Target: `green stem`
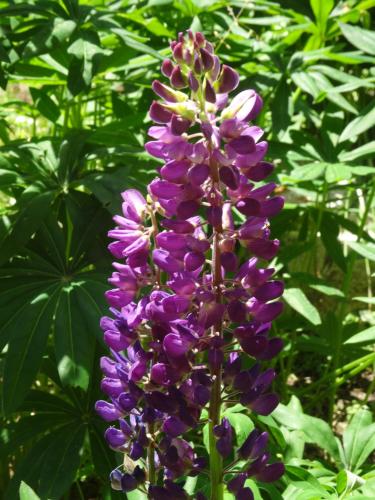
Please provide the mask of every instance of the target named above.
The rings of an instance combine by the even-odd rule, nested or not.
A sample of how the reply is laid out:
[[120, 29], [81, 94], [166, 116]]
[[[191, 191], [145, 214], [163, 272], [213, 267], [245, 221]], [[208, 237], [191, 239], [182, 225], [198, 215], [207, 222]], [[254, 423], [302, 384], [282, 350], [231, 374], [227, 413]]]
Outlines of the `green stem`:
[[[151, 440], [149, 446], [148, 444], [147, 453], [148, 478], [150, 485], [155, 485], [156, 483], [156, 479], [155, 458], [155, 452], [154, 447], [153, 440]], [[151, 422], [148, 427], [148, 430], [152, 437], [153, 437], [153, 431], [154, 433], [153, 425]]]
[[[214, 434], [214, 427], [220, 423], [221, 415], [221, 385], [222, 380], [221, 365], [212, 369], [212, 375], [213, 383], [210, 401], [209, 412], [209, 439], [210, 461], [211, 499], [212, 500], [223, 500], [224, 496], [223, 481], [223, 463], [222, 458], [216, 447], [216, 438]], [[212, 257], [213, 277], [213, 283], [215, 290], [216, 303], [221, 303], [222, 298], [221, 295], [222, 278], [221, 273], [221, 263], [219, 241], [221, 228], [214, 227], [213, 232]], [[222, 337], [222, 323], [220, 322], [212, 327], [212, 336], [217, 336]], [[217, 166], [212, 165], [212, 177], [213, 183], [218, 182], [218, 175]]]
[[[349, 294], [356, 256], [355, 252], [351, 251], [348, 256], [347, 263], [347, 267], [344, 279], [343, 288], [343, 292], [347, 300], [343, 301], [339, 307], [338, 314], [338, 329], [336, 337], [336, 345], [334, 350], [332, 363], [333, 371], [337, 370], [340, 362], [343, 330], [343, 323], [349, 302], [348, 295]], [[374, 181], [366, 202], [365, 208], [360, 220], [359, 228], [357, 238], [357, 243], [361, 240], [367, 219], [375, 193], [375, 181]], [[329, 404], [329, 421], [332, 423], [336, 395], [338, 384], [335, 382], [332, 387]]]

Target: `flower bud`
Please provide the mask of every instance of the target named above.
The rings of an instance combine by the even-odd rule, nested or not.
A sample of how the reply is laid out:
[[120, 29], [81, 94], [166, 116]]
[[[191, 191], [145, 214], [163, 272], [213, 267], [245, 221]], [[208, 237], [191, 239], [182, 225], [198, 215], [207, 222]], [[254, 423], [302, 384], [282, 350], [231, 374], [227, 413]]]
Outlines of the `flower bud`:
[[239, 76], [237, 72], [232, 68], [226, 65], [223, 65], [218, 80], [218, 85], [217, 89], [219, 93], [228, 93], [234, 90], [238, 86], [239, 82]]
[[178, 89], [181, 88], [185, 88], [186, 86], [186, 82], [185, 78], [182, 73], [181, 70], [180, 66], [177, 65], [173, 70], [170, 77], [170, 81], [171, 85]]
[[214, 58], [212, 54], [205, 49], [201, 47], [200, 52], [201, 58], [204, 71], [209, 71], [213, 68], [214, 62]]
[[206, 79], [205, 83], [205, 87], [204, 91], [205, 99], [209, 102], [214, 104], [216, 101], [216, 95], [214, 90], [210, 82]]

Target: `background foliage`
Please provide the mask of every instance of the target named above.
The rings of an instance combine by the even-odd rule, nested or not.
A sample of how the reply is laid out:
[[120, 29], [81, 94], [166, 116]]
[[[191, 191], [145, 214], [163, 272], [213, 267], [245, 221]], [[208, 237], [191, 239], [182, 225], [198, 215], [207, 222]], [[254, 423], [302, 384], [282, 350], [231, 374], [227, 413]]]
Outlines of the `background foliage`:
[[[287, 201], [285, 210], [273, 221], [273, 234], [282, 240], [282, 250], [275, 265], [288, 286], [284, 296], [288, 307], [275, 328], [285, 341], [285, 350], [275, 363], [280, 374], [277, 383], [284, 401], [271, 417], [259, 417], [259, 426], [266, 422], [273, 430], [273, 450], [287, 462], [287, 472], [277, 488], [254, 488], [258, 498], [301, 500], [328, 498], [375, 498], [375, 469], [370, 458], [375, 446], [375, 429], [370, 410], [374, 402], [375, 320], [371, 283], [375, 258], [374, 197], [375, 107], [375, 34], [371, 30], [371, 10], [375, 0], [229, 1], [199, 0], [85, 0], [0, 1], [0, 104], [0, 326], [2, 426], [0, 448], [0, 497], [34, 499], [32, 487], [41, 498], [118, 498], [108, 490], [107, 477], [117, 461], [102, 439], [103, 425], [93, 412], [94, 401], [100, 396], [98, 358], [104, 350], [97, 321], [106, 308], [103, 298], [110, 267], [106, 235], [124, 187], [144, 188], [157, 164], [142, 150], [148, 125], [147, 110], [152, 98], [151, 81], [158, 76], [160, 62], [168, 53], [168, 41], [185, 29], [203, 30], [224, 62], [236, 68], [241, 74], [240, 89], [255, 87], [265, 99], [265, 109], [258, 120], [270, 140], [269, 156], [278, 166], [276, 178]], [[252, 426], [251, 418], [239, 408], [227, 412], [240, 443]]]

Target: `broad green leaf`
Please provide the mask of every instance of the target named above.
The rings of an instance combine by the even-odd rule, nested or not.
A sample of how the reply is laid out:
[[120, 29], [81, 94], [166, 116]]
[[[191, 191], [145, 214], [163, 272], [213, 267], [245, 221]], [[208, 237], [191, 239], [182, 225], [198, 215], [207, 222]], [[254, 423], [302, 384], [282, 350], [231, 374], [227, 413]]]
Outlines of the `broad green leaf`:
[[68, 53], [74, 56], [69, 67], [68, 80], [68, 88], [73, 95], [76, 95], [90, 86], [93, 77], [98, 69], [100, 60], [103, 55], [108, 53], [108, 51], [100, 47], [100, 41], [98, 35], [92, 31], [86, 31], [81, 33], [81, 37], [74, 41], [67, 50]]
[[371, 31], [348, 24], [340, 23], [339, 24], [342, 32], [346, 39], [353, 45], [364, 52], [375, 55], [375, 33]]
[[98, 327], [98, 318], [92, 315], [92, 305], [87, 302], [87, 298], [80, 288], [83, 283], [73, 283], [63, 288], [60, 295], [56, 313], [54, 339], [59, 373], [61, 380], [64, 385], [69, 385], [86, 389], [88, 385], [93, 361], [95, 344], [94, 340], [96, 331]]
[[358, 175], [363, 176], [361, 175], [367, 176], [365, 175], [375, 174], [375, 167], [359, 166], [351, 166], [350, 168], [353, 175]]
[[291, 176], [292, 181], [296, 180], [300, 182], [310, 181], [319, 178], [325, 171], [328, 163], [322, 162], [315, 162], [299, 166], [299, 167], [292, 171]]
[[86, 430], [86, 427], [82, 422], [79, 426], [78, 422], [64, 429], [56, 435], [54, 440], [50, 444], [46, 451], [45, 463], [40, 475], [40, 480], [39, 491], [42, 498], [60, 498], [69, 487], [75, 477], [80, 461], [81, 450]]
[[363, 409], [354, 414], [350, 423], [343, 433], [343, 442], [346, 461], [346, 467], [352, 472], [356, 472], [375, 448], [375, 423], [372, 423], [372, 416], [370, 411]]
[[289, 288], [284, 291], [283, 297], [290, 307], [291, 307], [304, 317], [311, 323], [316, 326], [321, 324], [321, 320], [319, 312], [313, 304], [309, 300], [301, 289], [297, 288]]
[[327, 164], [327, 167], [325, 175], [326, 181], [329, 183], [335, 183], [344, 180], [350, 180], [352, 172], [350, 168], [346, 165], [341, 163], [333, 163], [331, 164]]
[[351, 337], [344, 342], [344, 344], [362, 344], [366, 345], [373, 344], [375, 343], [375, 326], [373, 326], [360, 332]]
[[340, 454], [336, 439], [328, 423], [321, 419], [308, 415], [302, 415], [302, 425], [301, 429], [304, 433], [306, 437], [306, 441], [317, 445], [329, 453], [332, 458], [338, 463], [340, 463]]
[[18, 407], [25, 397], [38, 371], [45, 348], [48, 336], [51, 329], [51, 324], [56, 305], [57, 295], [59, 288], [57, 284], [46, 287], [45, 291], [34, 297], [29, 303], [27, 308], [10, 323], [8, 327], [11, 331], [9, 346], [5, 362], [3, 396], [3, 403], [4, 411], [9, 413]]
[[32, 488], [25, 483], [26, 482], [21, 481], [20, 489], [19, 492], [20, 496], [20, 500], [39, 500], [40, 497], [36, 494]]
[[27, 446], [30, 441], [33, 441], [40, 436], [46, 434], [46, 431], [51, 432], [56, 428], [68, 424], [78, 417], [76, 414], [69, 414], [65, 412], [50, 411], [52, 412], [41, 412], [31, 416], [24, 416], [14, 423], [13, 422], [7, 426], [7, 433], [0, 436], [0, 457], [3, 461], [5, 459], [16, 452], [18, 448]]
[[[66, 492], [74, 478], [77, 469], [79, 464], [80, 454], [85, 428], [81, 421], [77, 420], [74, 425], [70, 424], [48, 434], [33, 445], [20, 460], [14, 475], [5, 494], [6, 500], [19, 500], [19, 487], [21, 480], [28, 484], [43, 498], [55, 499], [60, 498]], [[48, 497], [41, 492], [44, 490], [49, 492]], [[43, 483], [40, 480], [44, 474]], [[46, 473], [48, 469], [49, 478]]]
[[3, 264], [23, 246], [40, 226], [48, 213], [55, 196], [53, 192], [48, 190], [44, 184], [38, 182], [27, 187], [18, 201], [19, 211], [11, 218], [12, 225], [8, 233], [6, 233], [0, 242], [0, 264]]
[[366, 243], [362, 243], [350, 241], [349, 240], [348, 244], [352, 250], [353, 250], [358, 254], [365, 258], [370, 260], [375, 261], [375, 244], [367, 242]]
[[346, 126], [339, 138], [339, 142], [342, 142], [357, 136], [361, 134], [370, 128], [375, 127], [375, 102], [373, 101], [370, 108], [370, 111], [362, 113], [358, 116]]
[[339, 160], [346, 162], [351, 162], [361, 158], [369, 157], [375, 155], [375, 140], [357, 148], [353, 149], [349, 151], [344, 151], [339, 154]]

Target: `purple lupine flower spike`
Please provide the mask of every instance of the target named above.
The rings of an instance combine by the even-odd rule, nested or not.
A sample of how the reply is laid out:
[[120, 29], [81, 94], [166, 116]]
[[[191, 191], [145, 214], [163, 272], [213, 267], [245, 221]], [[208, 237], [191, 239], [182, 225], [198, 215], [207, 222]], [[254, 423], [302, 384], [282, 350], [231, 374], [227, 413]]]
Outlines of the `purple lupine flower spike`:
[[[224, 481], [237, 500], [252, 499], [254, 495], [246, 483], [248, 476], [264, 482], [276, 481], [285, 470], [280, 462], [269, 463], [268, 434], [254, 429], [239, 448], [235, 449], [235, 432], [227, 418], [221, 418], [221, 396], [240, 402], [252, 412], [268, 416], [278, 404], [278, 396], [270, 389], [276, 375], [273, 369], [262, 369], [262, 363], [276, 356], [282, 348], [281, 339], [270, 337], [271, 323], [282, 311], [283, 282], [273, 278], [274, 269], [267, 265], [277, 254], [280, 241], [271, 237], [269, 218], [276, 216], [283, 207], [283, 197], [273, 195], [276, 185], [264, 181], [275, 167], [264, 160], [268, 147], [261, 128], [252, 123], [262, 110], [262, 98], [253, 90], [243, 90], [233, 97], [228, 95], [240, 85], [239, 75], [234, 69], [221, 63], [202, 33], [188, 31], [171, 44], [172, 58], [164, 60], [160, 70], [166, 81], [153, 80], [152, 87], [157, 99], [150, 105], [149, 116], [154, 123], [147, 132], [151, 139], [144, 145], [147, 152], [162, 161], [158, 174], [147, 187], [147, 197], [132, 188], [123, 193], [122, 214], [114, 217], [116, 227], [109, 232], [109, 249], [116, 260], [109, 282], [113, 288], [105, 294], [110, 307], [110, 316], [102, 318], [101, 325], [111, 356], [100, 359], [104, 376], [101, 387], [108, 400], [97, 401], [96, 412], [111, 425], [104, 434], [108, 445], [136, 463], [131, 470], [114, 469], [110, 478], [112, 488], [126, 492], [142, 487], [151, 500], [188, 498], [178, 477], [199, 475], [206, 466], [206, 457], [197, 455], [202, 448], [191, 443], [191, 429], [201, 430], [202, 408], [208, 408], [210, 441], [211, 499], [220, 500], [215, 492], [219, 481]], [[235, 476], [229, 468], [217, 472], [217, 465], [234, 460], [245, 464]], [[197, 492], [196, 499], [206, 498], [202, 492]]]

